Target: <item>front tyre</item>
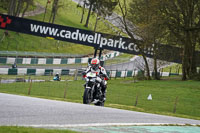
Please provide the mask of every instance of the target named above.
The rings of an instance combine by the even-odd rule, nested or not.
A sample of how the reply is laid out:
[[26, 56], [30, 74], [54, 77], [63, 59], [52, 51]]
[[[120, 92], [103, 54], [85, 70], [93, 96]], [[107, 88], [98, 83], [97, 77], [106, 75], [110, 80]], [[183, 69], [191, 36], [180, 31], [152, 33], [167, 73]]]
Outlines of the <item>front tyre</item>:
[[104, 106], [104, 101], [101, 102], [101, 101], [98, 102], [94, 105], [99, 106]]
[[83, 104], [90, 104], [92, 102], [92, 98], [91, 89], [87, 88], [86, 87], [84, 92], [83, 99]]

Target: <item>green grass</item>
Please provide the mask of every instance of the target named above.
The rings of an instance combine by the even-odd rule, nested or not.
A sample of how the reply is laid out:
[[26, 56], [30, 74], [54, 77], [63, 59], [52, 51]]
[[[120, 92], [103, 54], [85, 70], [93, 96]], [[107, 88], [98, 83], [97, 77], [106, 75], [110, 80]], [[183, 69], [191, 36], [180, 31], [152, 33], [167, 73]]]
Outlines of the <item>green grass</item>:
[[[114, 12], [115, 12], [121, 16], [122, 16], [122, 14], [121, 10], [119, 6], [119, 4], [118, 4], [115, 9]], [[126, 0], [126, 8], [129, 9], [129, 5], [131, 1], [132, 0]], [[119, 0], [122, 7], [124, 8], [124, 0]]]
[[173, 64], [173, 65], [163, 68], [163, 72], [167, 72], [176, 73], [182, 73], [182, 65], [180, 64]]
[[[29, 78], [33, 80], [37, 80], [35, 79], [40, 80], [48, 80], [48, 81], [53, 79], [54, 76], [50, 75], [42, 76], [28, 75], [0, 75], [0, 80], [6, 79], [4, 80], [8, 79], [12, 79], [21, 78], [28, 80]], [[75, 76], [62, 75], [62, 80], [72, 80], [74, 77]]]
[[[194, 116], [200, 118], [200, 102], [199, 104], [200, 98], [200, 91], [199, 93], [200, 87], [199, 82], [195, 81], [185, 81], [187, 82], [180, 81], [176, 81], [170, 80], [172, 81], [164, 80], [158, 81], [154, 80], [150, 81], [141, 81], [138, 83], [131, 83], [130, 81], [126, 80], [127, 81], [122, 81], [118, 80], [118, 84], [117, 81], [111, 81], [112, 87], [109, 88], [111, 93], [108, 94], [108, 97], [114, 94], [117, 98], [116, 100], [110, 99], [108, 98], [108, 102], [111, 103], [124, 105], [128, 106], [132, 106], [134, 105], [136, 100], [136, 96], [138, 95], [138, 104], [136, 108], [130, 107], [134, 110], [156, 113], [167, 114], [173, 115], [172, 112], [173, 110], [176, 97], [178, 96], [177, 112], [175, 113], [178, 115], [183, 115]], [[152, 94], [153, 100], [148, 102], [147, 98], [149, 94]]]
[[[123, 79], [113, 79], [108, 81], [108, 85], [107, 100], [105, 106], [130, 110], [154, 113], [175, 116], [197, 119], [200, 119], [200, 85], [198, 81], [190, 81], [172, 80], [166, 79], [158, 81], [154, 80], [148, 81], [141, 81], [134, 83], [132, 78]], [[78, 80], [79, 81], [63, 82], [46, 82], [32, 83], [31, 96], [52, 99], [68, 101], [82, 103], [82, 97], [84, 89], [83, 88], [84, 81]], [[24, 95], [28, 95], [28, 88], [30, 87], [30, 83], [14, 83], [10, 84], [0, 84], [0, 92], [17, 94]], [[176, 97], [178, 97], [178, 101], [176, 109], [176, 113], [173, 113]], [[148, 101], [147, 98], [149, 94], [152, 94], [153, 101]], [[134, 106], [136, 101], [138, 95], [138, 102], [137, 106]], [[64, 100], [64, 93], [66, 91], [66, 97]]]
[[107, 65], [121, 63], [130, 61], [130, 58], [133, 58], [135, 56], [131, 54], [122, 54], [116, 57], [105, 61], [105, 65]]
[[67, 130], [63, 130], [47, 129], [37, 128], [25, 127], [9, 126], [0, 126], [0, 133], [78, 133], [78, 132]]
[[[0, 13], [7, 13], [8, 12], [6, 8], [5, 10], [6, 5], [3, 5], [4, 3], [0, 1], [0, 6], [1, 4], [0, 9]], [[36, 5], [29, 5], [29, 9], [28, 7], [27, 11], [32, 11], [36, 9]], [[25, 6], [23, 9], [20, 10], [24, 10]], [[9, 3], [8, 1], [7, 4]]]

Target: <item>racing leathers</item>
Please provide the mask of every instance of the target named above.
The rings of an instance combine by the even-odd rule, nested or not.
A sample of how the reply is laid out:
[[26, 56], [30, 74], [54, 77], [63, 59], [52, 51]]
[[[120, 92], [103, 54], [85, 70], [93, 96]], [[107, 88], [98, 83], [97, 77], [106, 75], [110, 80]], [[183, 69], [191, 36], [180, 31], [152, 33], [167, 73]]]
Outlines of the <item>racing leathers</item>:
[[102, 66], [98, 66], [98, 69], [94, 70], [91, 66], [88, 66], [88, 67], [84, 73], [87, 74], [89, 72], [93, 72], [97, 74], [98, 75], [99, 75], [103, 74], [104, 76], [104, 80], [102, 80], [101, 85], [103, 96], [105, 101], [105, 97], [107, 85], [107, 81], [105, 81], [109, 79], [109, 78], [106, 72], [105, 68], [101, 67]]

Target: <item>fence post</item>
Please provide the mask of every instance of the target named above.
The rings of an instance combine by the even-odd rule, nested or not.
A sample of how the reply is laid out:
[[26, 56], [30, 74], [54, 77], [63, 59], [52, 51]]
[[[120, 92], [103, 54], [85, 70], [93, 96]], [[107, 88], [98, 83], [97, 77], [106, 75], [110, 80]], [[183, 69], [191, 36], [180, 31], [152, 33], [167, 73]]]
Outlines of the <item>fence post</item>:
[[135, 76], [135, 72], [136, 70], [134, 68], [133, 79]]
[[[52, 79], [52, 76], [54, 76], [52, 71], [51, 70], [49, 77], [49, 81], [53, 80]], [[60, 76], [61, 76], [61, 75], [60, 74]]]
[[170, 66], [169, 78], [171, 75], [171, 70], [172, 68]]
[[162, 67], [160, 70], [160, 77], [164, 76], [163, 75], [163, 71], [164, 71]]
[[178, 68], [178, 74], [179, 76], [180, 67], [179, 65]]
[[138, 102], [138, 95], [137, 93], [135, 104], [134, 106], [137, 106]]
[[115, 79], [117, 78], [117, 74], [118, 70], [116, 68]]
[[30, 84], [28, 91], [28, 95], [30, 95], [31, 90], [32, 86], [32, 79], [29, 81], [31, 81]]
[[178, 100], [178, 96], [177, 95], [174, 105], [173, 113], [176, 113], [176, 109]]
[[23, 82], [26, 82], [26, 75], [24, 73], [24, 77]]
[[28, 81], [29, 83], [31, 79], [29, 75]]
[[78, 68], [77, 67], [74, 73], [74, 79], [76, 82], [78, 73]]
[[112, 70], [110, 70], [110, 74], [109, 75], [111, 81], [112, 75]]
[[66, 86], [64, 90], [64, 100], [66, 98], [67, 86], [67, 80], [66, 82]]
[[178, 73], [178, 66], [176, 66], [175, 70], [176, 68], [176, 72], [174, 73]]
[[127, 74], [127, 69], [125, 69], [124, 80], [126, 78]]

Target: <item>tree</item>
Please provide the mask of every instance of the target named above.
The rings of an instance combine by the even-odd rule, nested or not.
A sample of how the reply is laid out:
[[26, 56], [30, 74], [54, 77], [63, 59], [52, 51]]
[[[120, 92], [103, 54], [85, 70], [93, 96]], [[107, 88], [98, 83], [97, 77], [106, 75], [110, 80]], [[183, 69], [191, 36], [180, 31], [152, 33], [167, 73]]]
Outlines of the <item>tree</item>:
[[[182, 55], [182, 69], [183, 71], [182, 80], [186, 80], [188, 78], [193, 78], [193, 75], [196, 75], [196, 52], [195, 52], [197, 45], [199, 45], [200, 20], [200, 0], [164, 0], [166, 1], [160, 0], [133, 0], [130, 6], [130, 11], [125, 4], [120, 6], [122, 13], [124, 28], [127, 33], [131, 38], [134, 43], [139, 44], [138, 47], [142, 55], [145, 54], [143, 48], [148, 47], [149, 44], [153, 44], [157, 45], [157, 43], [164, 42], [168, 44], [178, 46], [183, 48]], [[160, 55], [159, 51], [154, 51], [154, 56], [156, 59], [155, 55]], [[142, 44], [138, 42], [135, 36], [139, 36], [139, 40], [143, 42]], [[134, 26], [130, 24], [131, 22]], [[126, 1], [122, 1], [125, 3]], [[169, 53], [168, 51], [165, 52]], [[156, 67], [156, 61], [155, 64]]]
[[52, 3], [51, 2], [50, 0], [47, 0], [45, 8], [45, 10], [43, 18], [43, 23], [45, 20], [45, 18], [47, 10], [48, 4]]
[[[9, 3], [8, 6], [8, 15], [17, 16], [15, 17], [20, 17], [20, 16], [21, 12], [22, 14], [21, 16], [24, 17], [25, 13], [28, 9], [30, 5], [33, 5], [33, 0], [9, 0], [8, 3]], [[25, 3], [26, 5], [24, 8]]]
[[0, 0], [0, 7], [6, 10], [8, 10], [8, 3], [9, 5], [8, 0]]
[[[131, 2], [130, 3], [129, 10], [126, 1], [127, 0], [122, 0], [124, 1], [119, 1], [119, 5], [122, 16], [121, 18], [121, 22], [123, 26], [124, 31], [126, 32], [131, 39], [133, 43], [137, 44], [137, 46], [144, 60], [147, 74], [146, 75], [148, 80], [152, 79], [151, 78], [150, 75], [150, 71], [148, 62], [146, 57], [145, 52], [148, 48], [150, 46], [156, 41], [155, 38], [155, 36], [151, 34], [151, 30], [155, 27], [153, 22], [151, 22], [153, 16], [150, 16], [153, 14], [153, 10], [151, 14], [147, 11], [150, 9], [150, 2], [149, 4], [148, 0], [144, 0], [140, 1], [141, 0], [135, 0]], [[156, 77], [157, 75], [157, 69], [156, 72]]]
[[[83, 1], [82, 14], [80, 23], [82, 23], [84, 18], [85, 10], [87, 2], [86, 0]], [[78, 8], [80, 5], [77, 5]]]
[[[175, 37], [175, 39], [179, 46], [183, 48], [182, 55], [182, 80], [186, 80], [188, 78], [192, 78], [196, 73], [196, 63], [195, 54], [196, 46], [199, 45], [198, 38], [199, 40], [200, 24], [200, 1], [198, 0], [176, 0], [170, 1], [172, 0], [164, 0], [166, 1], [159, 0], [162, 5], [160, 8], [162, 19], [165, 20], [165, 24], [168, 28], [169, 32]], [[169, 40], [169, 43], [173, 42], [173, 40]]]
[[59, 5], [58, 7], [59, 0], [54, 0], [52, 6], [51, 14], [49, 19], [49, 23], [54, 23], [55, 19], [58, 9]]
[[51, 14], [49, 19], [49, 23], [54, 23], [55, 21], [56, 16], [59, 8], [63, 7], [64, 5], [65, 4], [60, 4], [60, 1], [58, 0], [54, 0], [52, 6]]
[[22, 16], [21, 17], [23, 18], [30, 5], [34, 5], [34, 1], [32, 0], [25, 0], [24, 3], [26, 3], [26, 7], [25, 5], [23, 12], [22, 10]]
[[87, 27], [88, 27], [90, 17], [93, 5], [95, 2], [95, 0], [88, 0], [89, 4], [89, 9], [87, 17], [86, 22], [84, 26]]
[[15, 12], [16, 4], [17, 0], [9, 0], [8, 11], [8, 15], [10, 15], [14, 16]]
[[90, 18], [90, 17], [92, 10], [98, 14], [97, 17], [100, 15], [111, 15], [111, 14], [113, 10], [117, 4], [117, 0], [88, 0], [89, 8], [89, 9], [85, 25], [83, 26], [88, 27], [89, 22]]
[[115, 8], [118, 2], [116, 1], [118, 0], [100, 0], [94, 4], [94, 7], [96, 8], [92, 9], [96, 12], [97, 16], [96, 14], [96, 22], [94, 27], [94, 31], [96, 31], [97, 23], [100, 18], [100, 16], [104, 18], [107, 16], [108, 16], [112, 15], [113, 11]]
[[[153, 51], [154, 65], [154, 78], [158, 80], [159, 79], [159, 75], [157, 70], [157, 56], [159, 51], [157, 50], [158, 46], [158, 41], [159, 43], [163, 34], [164, 28], [162, 25], [163, 21], [158, 17], [158, 10], [159, 2], [158, 4], [157, 0], [135, 0], [130, 2], [130, 8], [128, 11], [128, 20], [132, 22], [136, 28], [135, 28], [133, 32], [142, 39], [143, 43], [143, 44], [139, 46], [144, 52], [144, 50], [145, 47], [152, 47]], [[148, 66], [146, 63], [147, 67], [147, 71], [149, 70]], [[145, 56], [143, 55], [144, 56], [144, 60], [146, 61]]]

